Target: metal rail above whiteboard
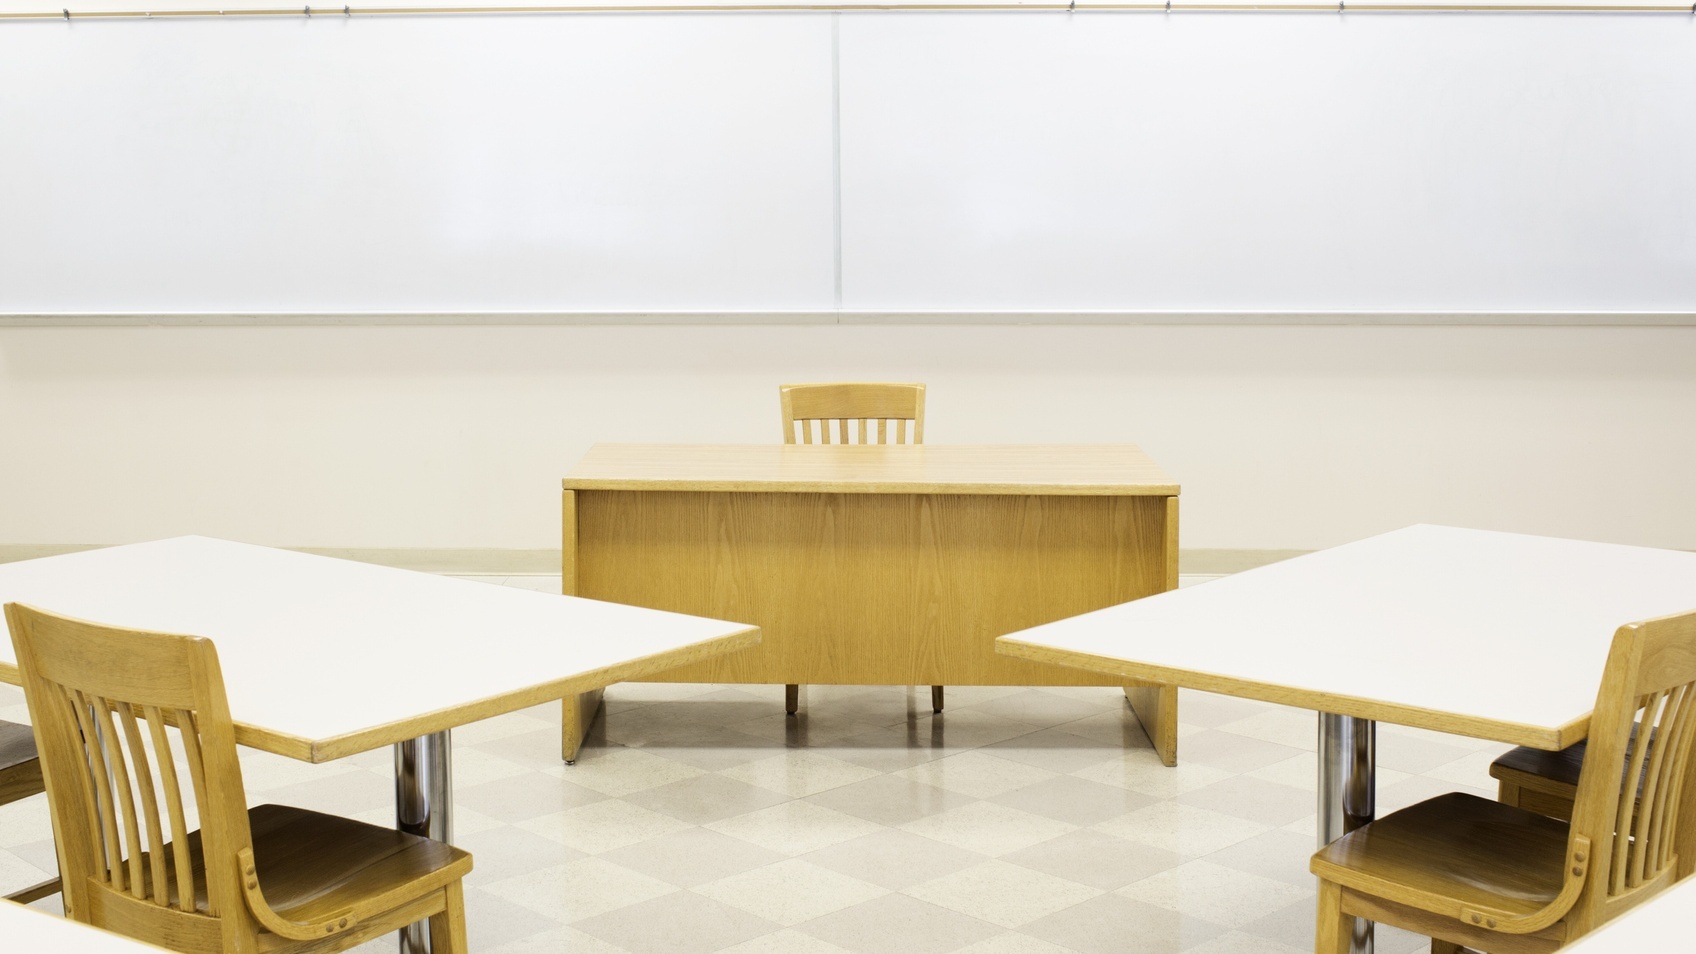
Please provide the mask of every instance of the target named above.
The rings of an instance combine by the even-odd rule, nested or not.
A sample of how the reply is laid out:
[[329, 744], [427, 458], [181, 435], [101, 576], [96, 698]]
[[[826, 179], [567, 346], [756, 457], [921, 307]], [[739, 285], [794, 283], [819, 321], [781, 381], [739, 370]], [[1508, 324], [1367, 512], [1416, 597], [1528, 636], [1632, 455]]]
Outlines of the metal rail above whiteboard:
[[994, 326], [1001, 325], [1352, 326], [1669, 327], [1696, 328], [1696, 313], [1682, 312], [1196, 312], [672, 312], [635, 311], [629, 312], [451, 312], [413, 313], [371, 312], [255, 313], [80, 313], [44, 314], [0, 313], [0, 328], [125, 327], [458, 326], [752, 326], [823, 325]]
[[244, 17], [331, 17], [660, 13], [726, 13], [989, 12], [1248, 13], [1399, 13], [1403, 14], [1462, 13], [1514, 14], [1523, 13], [1675, 14], [1696, 16], [1696, 2], [1671, 4], [1525, 3], [1403, 3], [1366, 0], [1308, 3], [1208, 2], [1161, 0], [1154, 2], [996, 2], [966, 0], [956, 3], [892, 2], [798, 3], [775, 0], [764, 2], [445, 6], [320, 6], [146, 10], [138, 9], [75, 10], [70, 9], [0, 12], [0, 20], [221, 18]]

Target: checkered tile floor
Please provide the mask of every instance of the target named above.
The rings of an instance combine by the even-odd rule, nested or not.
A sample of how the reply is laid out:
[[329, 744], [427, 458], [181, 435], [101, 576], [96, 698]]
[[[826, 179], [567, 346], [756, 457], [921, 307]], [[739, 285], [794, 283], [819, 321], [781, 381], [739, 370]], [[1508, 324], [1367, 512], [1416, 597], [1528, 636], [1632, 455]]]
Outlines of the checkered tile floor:
[[[1179, 768], [1161, 766], [1116, 689], [948, 688], [946, 713], [931, 714], [928, 687], [809, 687], [799, 717], [784, 716], [782, 686], [631, 684], [610, 688], [604, 720], [575, 767], [559, 762], [558, 705], [527, 710], [454, 730], [455, 840], [476, 856], [466, 893], [472, 951], [494, 954], [570, 951], [585, 954], [887, 954], [1040, 954], [1116, 952], [1211, 954], [1305, 954], [1312, 950], [1314, 887], [1305, 863], [1314, 846], [1315, 719], [1312, 713], [1202, 693], [1182, 693]], [[244, 775], [251, 802], [282, 802], [392, 824], [392, 759], [385, 749], [317, 767], [244, 750]], [[1379, 727], [1379, 813], [1446, 791], [1494, 792], [1486, 768], [1504, 746], [1390, 726]], [[55, 865], [44, 798], [0, 806], [0, 893], [41, 880]], [[1421, 950], [1425, 939], [1379, 927], [1378, 951], [1389, 954]], [[0, 719], [28, 721], [20, 692], [0, 685]], [[557, 591], [557, 577], [489, 579], [492, 583]], [[358, 950], [393, 951], [388, 938]]]

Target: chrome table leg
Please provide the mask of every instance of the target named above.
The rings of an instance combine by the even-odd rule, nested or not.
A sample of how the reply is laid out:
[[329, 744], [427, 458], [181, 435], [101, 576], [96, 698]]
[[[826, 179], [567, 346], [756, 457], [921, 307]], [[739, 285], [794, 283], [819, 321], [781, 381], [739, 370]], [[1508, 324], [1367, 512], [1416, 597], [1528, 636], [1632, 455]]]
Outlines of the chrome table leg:
[[[1320, 848], [1372, 821], [1375, 815], [1375, 721], [1320, 712], [1318, 719], [1319, 776], [1318, 781], [1318, 841]], [[1350, 945], [1351, 954], [1372, 954], [1374, 946], [1373, 922], [1356, 918]]]
[[[452, 796], [451, 741], [449, 731], [443, 731], [394, 744], [395, 770], [396, 824], [398, 830], [448, 843], [452, 842], [451, 804]], [[427, 922], [417, 922], [405, 928], [400, 935], [400, 954], [429, 954], [431, 947]]]

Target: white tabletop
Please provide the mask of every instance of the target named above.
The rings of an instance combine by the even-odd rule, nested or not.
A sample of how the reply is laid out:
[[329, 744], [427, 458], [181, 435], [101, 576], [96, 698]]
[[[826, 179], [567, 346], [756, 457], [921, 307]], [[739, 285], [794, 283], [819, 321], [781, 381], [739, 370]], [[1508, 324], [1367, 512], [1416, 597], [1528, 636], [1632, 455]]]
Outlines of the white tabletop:
[[[0, 603], [20, 602], [67, 616], [127, 627], [211, 637], [217, 647], [239, 742], [300, 759], [324, 761], [653, 672], [759, 641], [757, 627], [198, 537], [185, 537], [0, 565]], [[18, 681], [10, 639], [0, 641], [0, 679]]]
[[1696, 553], [1432, 526], [1413, 527], [1004, 636], [997, 649], [1011, 655], [1326, 711], [1553, 749], [1583, 739], [1613, 632], [1624, 623], [1696, 609]]
[[25, 952], [52, 952], [60, 954], [157, 954], [163, 949], [61, 917], [56, 916], [0, 899], [0, 939], [4, 939], [6, 951]]
[[1575, 954], [1672, 954], [1689, 950], [1692, 937], [1696, 935], [1696, 877], [1687, 879], [1561, 950]]

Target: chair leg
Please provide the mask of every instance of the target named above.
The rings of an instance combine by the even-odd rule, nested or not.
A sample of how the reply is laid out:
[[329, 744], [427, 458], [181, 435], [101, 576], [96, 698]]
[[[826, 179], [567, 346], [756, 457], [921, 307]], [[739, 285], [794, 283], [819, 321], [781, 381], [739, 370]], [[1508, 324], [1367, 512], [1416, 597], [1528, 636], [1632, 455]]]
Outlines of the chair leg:
[[446, 905], [442, 912], [429, 918], [429, 928], [432, 954], [468, 954], [468, 948], [462, 882], [456, 879], [445, 887]]
[[29, 904], [35, 901], [48, 897], [61, 891], [61, 880], [57, 876], [12, 894], [1, 896], [6, 900], [21, 904]]
[[1517, 807], [1520, 806], [1520, 786], [1505, 780], [1500, 780], [1498, 786], [1498, 801], [1503, 804]]
[[787, 684], [785, 688], [786, 693], [785, 698], [786, 713], [789, 715], [794, 715], [798, 712], [799, 696], [799, 684]]
[[931, 688], [931, 698], [933, 709], [933, 713], [942, 713], [944, 706], [944, 687], [939, 685], [933, 685]]
[[1431, 942], [1430, 949], [1430, 954], [1462, 954], [1466, 949], [1457, 944], [1433, 938]]
[[1353, 924], [1353, 917], [1343, 913], [1341, 906], [1341, 889], [1339, 885], [1321, 879], [1317, 907], [1315, 954], [1349, 954]]

